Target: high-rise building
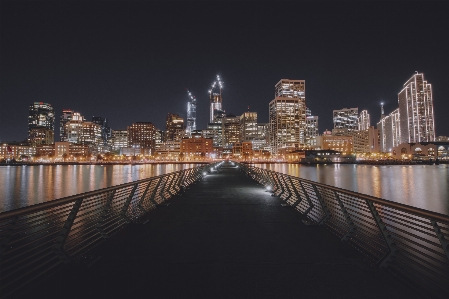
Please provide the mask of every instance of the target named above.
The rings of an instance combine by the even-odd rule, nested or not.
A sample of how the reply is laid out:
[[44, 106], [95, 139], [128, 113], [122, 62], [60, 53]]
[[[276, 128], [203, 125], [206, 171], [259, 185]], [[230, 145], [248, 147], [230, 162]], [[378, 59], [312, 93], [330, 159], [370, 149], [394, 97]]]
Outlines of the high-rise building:
[[319, 137], [318, 122], [318, 116], [313, 116], [310, 109], [308, 107], [306, 110], [306, 125], [305, 140], [305, 144], [309, 147], [313, 147], [317, 146], [317, 138]]
[[179, 141], [179, 143], [184, 135], [184, 120], [178, 114], [168, 113], [166, 120], [166, 141]]
[[400, 135], [401, 143], [427, 142], [435, 140], [434, 111], [433, 107], [432, 86], [424, 78], [424, 74], [416, 72], [404, 85], [398, 96], [400, 120]]
[[59, 125], [60, 131], [60, 141], [63, 142], [67, 141], [67, 137], [66, 126], [65, 126], [67, 122], [72, 120], [74, 112], [73, 110], [69, 109], [64, 109], [62, 110], [62, 114], [60, 117], [60, 127]]
[[128, 135], [128, 143], [129, 147], [138, 147], [143, 148], [150, 149], [150, 155], [154, 154], [155, 146], [155, 141], [156, 129], [154, 125], [150, 122], [137, 122], [127, 127]]
[[358, 130], [360, 131], [364, 131], [370, 128], [370, 116], [367, 110], [362, 110], [358, 118]]
[[46, 142], [54, 143], [54, 108], [48, 103], [39, 102], [35, 102], [29, 106], [28, 123], [28, 142], [32, 144], [50, 144]]
[[240, 118], [241, 117], [230, 114], [226, 115], [222, 120], [222, 146], [225, 147], [231, 147], [233, 143], [239, 142], [240, 138]]
[[74, 112], [71, 117], [71, 120], [65, 122], [64, 125], [63, 129], [65, 136], [63, 140], [72, 143], [76, 143], [74, 144], [80, 143], [82, 125], [85, 120], [85, 119], [80, 113], [76, 112]]
[[189, 100], [187, 108], [187, 118], [186, 135], [190, 137], [192, 132], [196, 130], [196, 98], [191, 92], [187, 90], [188, 96], [189, 96]]
[[240, 117], [240, 140], [243, 141], [251, 141], [257, 138], [258, 137], [257, 116], [257, 112], [250, 112], [248, 111], [243, 113]]
[[220, 123], [208, 123], [207, 128], [201, 132], [203, 133], [203, 137], [207, 138], [211, 138], [213, 141], [213, 146], [216, 147], [222, 147], [223, 140], [222, 131], [222, 124]]
[[275, 86], [275, 98], [269, 104], [270, 147], [272, 152], [276, 155], [280, 150], [287, 151], [291, 151], [301, 149], [305, 144], [306, 114], [305, 91], [305, 80], [297, 80], [281, 79]]
[[353, 131], [358, 130], [359, 126], [358, 125], [358, 108], [342, 108], [344, 109], [337, 110], [333, 110], [333, 115], [334, 129], [348, 129], [348, 133]]
[[377, 128], [379, 132], [380, 139], [379, 144], [380, 142], [380, 152], [390, 152], [396, 146], [401, 143], [400, 138], [401, 134], [400, 129], [400, 113], [398, 108], [386, 116], [382, 118], [377, 125]]
[[222, 93], [223, 83], [220, 78], [218, 74], [216, 77], [217, 79], [218, 80], [214, 81], [209, 91], [210, 101], [210, 121], [211, 123], [220, 122], [222, 121], [217, 120], [217, 118], [221, 118], [225, 116], [224, 111], [222, 107]]
[[86, 121], [81, 124], [78, 144], [88, 145], [92, 152], [101, 152], [104, 144], [102, 137], [102, 126], [96, 123]]
[[128, 131], [126, 130], [112, 130], [112, 137], [110, 140], [110, 144], [113, 151], [118, 151], [121, 149], [119, 148], [124, 148], [128, 147]]
[[104, 147], [108, 145], [108, 142], [111, 137], [111, 129], [108, 124], [107, 118], [93, 116], [92, 118], [92, 122], [97, 124], [100, 125], [101, 129], [101, 136]]

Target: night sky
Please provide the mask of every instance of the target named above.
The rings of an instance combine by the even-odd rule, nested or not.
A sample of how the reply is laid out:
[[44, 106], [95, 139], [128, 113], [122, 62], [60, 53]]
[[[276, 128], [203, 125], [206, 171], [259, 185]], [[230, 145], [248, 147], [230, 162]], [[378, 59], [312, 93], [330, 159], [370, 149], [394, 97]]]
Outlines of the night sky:
[[[174, 2], [164, 3], [142, 2], [1, 2], [0, 37], [0, 141], [20, 141], [26, 139], [28, 107], [33, 101], [52, 103], [56, 113], [55, 127], [59, 127], [59, 117], [64, 107], [80, 112], [89, 121], [93, 115], [107, 117], [112, 129], [124, 129], [136, 121], [150, 121], [164, 131], [167, 112], [177, 113], [186, 118], [187, 88], [197, 96], [197, 129], [205, 129], [209, 116], [208, 89], [218, 73], [224, 81], [223, 106], [227, 113], [241, 115], [250, 105], [250, 111], [258, 111], [259, 122], [268, 122], [268, 104], [274, 97], [274, 85], [282, 78], [306, 80], [306, 104], [319, 119], [319, 130], [332, 129], [332, 110], [353, 107], [369, 110], [372, 126], [380, 120], [380, 101], [385, 101], [385, 112], [389, 113], [397, 107], [397, 95], [406, 81], [417, 71], [424, 73], [433, 90], [437, 136], [449, 134], [447, 120], [449, 108], [449, 32], [448, 4], [431, 2], [358, 3], [346, 2], [295, 3], [223, 2]], [[59, 141], [59, 128], [55, 135]]]

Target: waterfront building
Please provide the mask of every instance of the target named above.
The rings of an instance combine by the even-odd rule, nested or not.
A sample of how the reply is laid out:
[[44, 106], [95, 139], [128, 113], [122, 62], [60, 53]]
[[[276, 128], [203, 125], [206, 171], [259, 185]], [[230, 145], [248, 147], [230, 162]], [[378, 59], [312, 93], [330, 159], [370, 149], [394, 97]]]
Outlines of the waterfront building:
[[63, 156], [70, 155], [70, 142], [55, 142], [54, 146], [55, 150], [55, 158], [62, 158]]
[[341, 136], [325, 135], [321, 135], [320, 137], [320, 141], [319, 143], [322, 150], [332, 150], [341, 152], [346, 153], [351, 153], [354, 151], [353, 142], [353, 137], [351, 136]]
[[59, 125], [60, 131], [60, 141], [63, 142], [67, 141], [67, 133], [66, 128], [67, 130], [66, 124], [67, 122], [72, 120], [74, 113], [74, 111], [70, 109], [62, 109], [62, 114], [60, 117], [60, 121]]
[[364, 131], [370, 128], [370, 116], [367, 110], [362, 110], [358, 118], [358, 130], [360, 131]]
[[435, 141], [434, 110], [433, 105], [432, 86], [424, 78], [424, 74], [416, 72], [409, 80], [404, 83], [403, 89], [399, 92], [398, 97], [400, 121], [400, 142], [403, 143], [424, 142]]
[[238, 159], [246, 161], [252, 158], [253, 154], [252, 143], [251, 141], [245, 141], [241, 142], [237, 142], [233, 144], [232, 149], [232, 155], [234, 159]]
[[180, 142], [180, 141], [185, 134], [184, 127], [184, 119], [177, 114], [172, 113], [168, 113], [166, 120], [166, 141], [176, 141]]
[[394, 147], [401, 143], [400, 140], [401, 140], [400, 135], [401, 137], [400, 126], [400, 114], [399, 109], [396, 109], [387, 116], [385, 116], [381, 119], [377, 125], [377, 128], [379, 132], [380, 140], [380, 151], [384, 153], [391, 152], [393, 147]]
[[16, 160], [26, 156], [27, 157], [34, 156], [36, 153], [36, 147], [28, 145], [27, 143], [26, 143], [7, 142], [9, 143], [4, 143], [0, 144], [0, 160], [4, 160], [2, 159], [9, 160], [16, 159]]
[[154, 156], [156, 160], [169, 161], [176, 161], [180, 160], [180, 152], [181, 142], [179, 141], [171, 140], [167, 140], [159, 145], [158, 149], [155, 150], [155, 152]]
[[275, 86], [275, 98], [269, 104], [269, 144], [273, 153], [277, 154], [281, 151], [293, 151], [305, 146], [306, 115], [305, 80], [297, 80], [281, 79]]
[[230, 114], [226, 115], [222, 120], [222, 146], [225, 147], [229, 148], [233, 145], [232, 144], [240, 141], [240, 128], [241, 130], [240, 122], [240, 118], [241, 117]]
[[248, 111], [243, 113], [240, 117], [240, 140], [243, 141], [251, 141], [257, 138], [258, 138], [257, 112], [250, 112]]
[[112, 151], [118, 151], [123, 147], [128, 147], [128, 131], [126, 130], [112, 130], [112, 134], [111, 132], [112, 137], [110, 140], [110, 144]]
[[368, 129], [356, 131], [352, 132], [354, 152], [357, 154], [370, 153], [379, 153], [379, 133], [377, 129], [372, 126], [371, 125]]
[[[39, 102], [35, 102], [29, 106], [28, 121], [28, 142], [31, 144], [50, 144], [54, 142], [54, 108], [48, 103]], [[48, 133], [51, 131], [52, 133]]]
[[215, 153], [213, 145], [213, 138], [207, 138], [200, 136], [196, 135], [189, 138], [183, 138], [181, 141], [181, 146], [180, 150], [181, 154], [181, 160], [188, 161], [203, 160], [205, 159], [216, 158], [214, 155]]
[[55, 145], [53, 144], [41, 144], [36, 146], [36, 154], [37, 156], [41, 156], [54, 157], [55, 155]]
[[414, 160], [431, 160], [435, 161], [436, 159], [445, 161], [449, 159], [449, 141], [440, 142], [433, 141], [429, 142], [409, 143], [403, 143], [399, 144], [393, 148], [391, 152], [393, 158], [399, 159]]
[[146, 149], [149, 149], [149, 153], [150, 155], [154, 154], [155, 146], [156, 127], [150, 122], [136, 122], [127, 127], [128, 135], [128, 143], [129, 147], [138, 147]]
[[334, 129], [348, 129], [349, 132], [354, 131], [359, 129], [358, 120], [358, 108], [342, 108], [344, 109], [337, 110], [333, 110], [333, 117]]

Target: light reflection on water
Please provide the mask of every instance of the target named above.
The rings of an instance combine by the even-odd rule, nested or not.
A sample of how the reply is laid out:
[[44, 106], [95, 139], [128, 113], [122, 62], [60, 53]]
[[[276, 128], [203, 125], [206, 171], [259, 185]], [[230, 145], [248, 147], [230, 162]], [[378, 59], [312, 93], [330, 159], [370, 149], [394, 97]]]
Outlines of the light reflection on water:
[[343, 164], [321, 165], [279, 164], [255, 164], [262, 167], [310, 180], [369, 195], [444, 214], [449, 215], [449, 165], [361, 165]]
[[0, 212], [6, 211], [25, 206], [32, 205], [55, 199], [112, 186], [134, 181], [179, 170], [198, 166], [193, 164], [144, 164], [140, 165], [50, 165], [28, 166], [0, 166]]

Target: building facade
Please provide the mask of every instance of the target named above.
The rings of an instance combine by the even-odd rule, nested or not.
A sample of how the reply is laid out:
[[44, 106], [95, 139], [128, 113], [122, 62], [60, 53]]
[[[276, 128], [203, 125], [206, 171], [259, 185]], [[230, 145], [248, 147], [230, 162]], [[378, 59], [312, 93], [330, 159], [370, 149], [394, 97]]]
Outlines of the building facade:
[[403, 89], [399, 92], [398, 96], [400, 120], [400, 135], [401, 143], [425, 142], [434, 141], [435, 139], [434, 110], [433, 105], [432, 86], [424, 78], [424, 74], [416, 72], [404, 85]]
[[230, 114], [227, 115], [227, 116], [222, 119], [222, 146], [225, 147], [231, 147], [233, 143], [239, 142], [240, 140], [240, 128], [241, 130], [240, 122], [240, 118], [241, 117]]
[[243, 113], [240, 117], [240, 140], [243, 141], [251, 141], [257, 138], [258, 138], [257, 116], [257, 112], [250, 112], [248, 111]]
[[362, 110], [358, 118], [358, 130], [360, 131], [364, 131], [370, 128], [370, 116], [367, 110]]
[[177, 114], [172, 113], [168, 113], [166, 120], [166, 141], [176, 141], [180, 142], [181, 140], [184, 136], [184, 119]]
[[354, 131], [359, 129], [358, 120], [358, 108], [342, 108], [344, 109], [337, 110], [333, 110], [333, 117], [334, 129], [348, 129], [349, 132]]
[[380, 140], [380, 151], [384, 153], [391, 152], [394, 147], [401, 143], [400, 118], [400, 114], [399, 109], [396, 109], [387, 116], [385, 116], [381, 119], [377, 125], [377, 128], [379, 132]]
[[305, 80], [297, 80], [281, 79], [275, 86], [275, 98], [269, 103], [269, 107], [270, 147], [273, 154], [277, 154], [281, 151], [293, 151], [302, 148], [305, 144], [306, 116]]
[[150, 150], [150, 155], [154, 154], [155, 146], [155, 141], [156, 129], [154, 125], [150, 122], [136, 122], [127, 127], [128, 135], [128, 145], [133, 148], [138, 147]]
[[[28, 121], [28, 142], [33, 145], [38, 144], [50, 144], [54, 142], [54, 108], [48, 103], [39, 102], [35, 102], [29, 106]], [[53, 133], [48, 133], [51, 131]]]

